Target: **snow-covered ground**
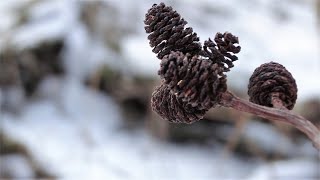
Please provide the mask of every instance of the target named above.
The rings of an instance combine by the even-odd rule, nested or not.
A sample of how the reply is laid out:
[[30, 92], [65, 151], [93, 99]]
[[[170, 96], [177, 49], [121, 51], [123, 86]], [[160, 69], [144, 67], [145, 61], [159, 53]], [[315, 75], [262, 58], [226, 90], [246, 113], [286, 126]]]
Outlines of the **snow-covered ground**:
[[233, 157], [222, 157], [223, 153], [222, 149], [201, 148], [191, 145], [180, 146], [159, 142], [148, 135], [145, 131], [129, 132], [120, 129], [118, 111], [112, 100], [88, 89], [79, 84], [69, 82], [63, 87], [65, 96], [61, 103], [45, 100], [32, 102], [21, 112], [21, 116], [14, 116], [6, 114], [2, 115], [2, 124], [6, 133], [27, 145], [40, 163], [49, 168], [59, 177], [69, 179], [184, 179], [193, 178], [208, 179], [214, 177], [245, 177], [251, 173], [257, 161], [249, 165]]
[[[294, 177], [308, 178], [317, 176], [317, 160], [311, 159], [312, 156], [300, 157], [289, 161], [266, 163], [261, 160], [248, 161], [226, 153], [223, 146], [207, 147], [200, 147], [196, 145], [177, 145], [161, 142], [149, 136], [147, 132], [141, 130], [130, 132], [121, 129], [119, 111], [112, 100], [71, 80], [50, 80], [43, 84], [60, 84], [63, 90], [61, 99], [56, 99], [34, 100], [27, 105], [19, 115], [2, 114], [1, 121], [4, 132], [27, 146], [38, 163], [60, 178], [65, 179], [267, 179], [274, 177], [290, 179]], [[16, 170], [18, 175], [24, 176], [32, 174], [27, 168], [20, 164]], [[311, 155], [315, 153], [309, 144], [307, 149], [311, 150]], [[267, 144], [273, 145], [271, 138]], [[260, 133], [267, 130], [259, 129]], [[40, 88], [47, 92], [45, 87]], [[254, 129], [248, 130], [253, 133]], [[299, 151], [298, 147], [295, 151]], [[16, 166], [13, 162], [12, 166]]]
[[[68, 75], [63, 78], [50, 77], [43, 81], [39, 89], [39, 96], [24, 103], [19, 115], [1, 112], [0, 116], [1, 128], [7, 134], [25, 144], [37, 161], [61, 179], [275, 179], [289, 179], [296, 178], [309, 180], [315, 177], [319, 171], [318, 160], [308, 156], [290, 160], [270, 163], [259, 161], [248, 162], [233, 155], [226, 156], [223, 147], [201, 147], [194, 145], [177, 145], [164, 143], [154, 139], [144, 130], [129, 132], [121, 129], [121, 116], [117, 105], [110, 98], [84, 86], [82, 82], [84, 77], [95, 68], [103, 63], [108, 63], [131, 72], [155, 76], [159, 62], [151, 52], [143, 27], [144, 13], [156, 2], [147, 0], [125, 1], [106, 0], [124, 14], [117, 22], [120, 26], [133, 28], [137, 32], [119, 40], [123, 47], [123, 54], [118, 54], [109, 49], [103, 48], [99, 40], [91, 37], [88, 31], [78, 18], [80, 2], [76, 0], [44, 1], [33, 7], [31, 22], [27, 25], [11, 30], [18, 18], [15, 11], [28, 0], [0, 1], [0, 31], [1, 35], [0, 48], [8, 44], [16, 45], [20, 48], [31, 46], [44, 39], [65, 37], [67, 47], [63, 55]], [[320, 83], [316, 80], [320, 75], [320, 57], [316, 26], [316, 18], [312, 0], [288, 2], [290, 0], [280, 1], [255, 0], [239, 1], [235, 0], [225, 1], [214, 0], [184, 1], [166, 1], [171, 5], [185, 18], [198, 34], [202, 41], [213, 36], [218, 31], [229, 31], [239, 36], [242, 51], [228, 79], [228, 83], [237, 87], [246, 87], [247, 80], [254, 68], [265, 62], [272, 60], [284, 64], [297, 80], [299, 90], [299, 99], [320, 96]], [[316, 154], [309, 143], [303, 152], [310, 152], [305, 154]], [[21, 174], [30, 175], [28, 168], [15, 170]], [[254, 137], [254, 128], [250, 126], [246, 135]], [[18, 158], [12, 162], [13, 166], [22, 160]], [[111, 61], [120, 57], [128, 61]], [[0, 101], [4, 95], [0, 94]]]

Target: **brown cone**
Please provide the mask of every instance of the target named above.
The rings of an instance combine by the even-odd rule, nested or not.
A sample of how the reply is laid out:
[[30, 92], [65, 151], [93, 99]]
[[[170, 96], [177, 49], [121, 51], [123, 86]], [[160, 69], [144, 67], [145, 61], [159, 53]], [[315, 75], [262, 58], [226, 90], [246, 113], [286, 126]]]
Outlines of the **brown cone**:
[[193, 56], [193, 57], [189, 54], [185, 55], [180, 52], [172, 52], [167, 56], [165, 56], [161, 62], [160, 69], [158, 73], [163, 80], [164, 78], [164, 83], [167, 84], [169, 89], [180, 99], [184, 102], [190, 105], [194, 108], [201, 110], [207, 110], [214, 106], [218, 104], [221, 93], [226, 91], [227, 87], [226, 82], [226, 76], [221, 76], [217, 74], [222, 74], [223, 68], [216, 63], [214, 63], [210, 60], [206, 59], [200, 59], [200, 56]]
[[187, 123], [189, 124], [197, 121], [203, 118], [204, 115], [206, 111], [204, 110], [200, 110], [196, 108], [194, 108], [178, 99], [175, 95], [171, 93], [169, 88], [164, 84], [162, 84], [156, 88], [152, 95], [151, 102], [151, 106], [153, 110], [154, 111], [159, 114], [162, 118], [170, 122], [175, 123]]
[[173, 10], [171, 6], [167, 6], [163, 3], [158, 4], [160, 5], [154, 4], [148, 11], [145, 16], [144, 22], [146, 31], [149, 35], [148, 37], [150, 46], [153, 47], [153, 52], [158, 54], [157, 57], [161, 59], [172, 51], [179, 51], [185, 53], [189, 53], [193, 55], [198, 53], [201, 49], [201, 45], [199, 42], [199, 38], [196, 33], [194, 33], [192, 27], [184, 28], [187, 23], [183, 18], [181, 18], [180, 14]]
[[297, 97], [297, 86], [295, 80], [292, 76], [290, 72], [286, 70], [286, 68], [280, 64], [275, 62], [266, 63], [261, 65], [260, 67], [256, 68], [250, 79], [248, 87], [248, 94], [250, 97], [250, 101], [257, 104], [270, 107], [273, 107], [271, 99], [273, 94], [276, 93], [278, 94], [280, 99], [285, 107], [290, 110], [294, 107]]
[[238, 58], [235, 54], [239, 53], [242, 47], [234, 45], [239, 43], [238, 37], [237, 37], [230, 33], [226, 32], [224, 34], [220, 33], [217, 33], [214, 39], [215, 43], [210, 39], [204, 42], [204, 45], [202, 53], [201, 53], [203, 56], [208, 58], [215, 63], [216, 63], [221, 67], [225, 67], [223, 68], [223, 72], [227, 72], [234, 66], [233, 63], [234, 61], [238, 60]]

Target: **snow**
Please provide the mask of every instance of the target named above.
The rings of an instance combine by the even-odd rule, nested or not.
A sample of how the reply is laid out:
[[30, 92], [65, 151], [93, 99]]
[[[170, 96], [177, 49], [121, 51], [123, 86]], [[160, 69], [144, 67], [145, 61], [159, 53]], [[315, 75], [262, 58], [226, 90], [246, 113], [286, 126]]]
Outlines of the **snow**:
[[311, 143], [307, 144], [302, 144], [302, 143], [298, 146], [293, 143], [288, 136], [285, 136], [283, 132], [277, 131], [274, 130], [274, 125], [270, 124], [271, 125], [265, 125], [265, 124], [258, 121], [253, 120], [246, 124], [245, 129], [242, 135], [245, 139], [263, 149], [267, 152], [276, 152], [280, 154], [284, 154], [289, 155], [300, 157], [301, 156], [316, 156], [317, 152], [314, 148]]
[[[307, 180], [312, 179], [317, 179], [317, 175], [319, 175], [319, 164], [315, 161], [317, 160], [310, 160], [306, 161], [305, 159], [292, 159], [294, 160], [285, 161], [281, 161], [267, 164], [260, 167], [247, 179], [250, 180], [254, 180], [259, 179], [261, 180], [278, 179], [288, 180], [295, 179]], [[303, 167], [305, 168], [300, 168]]]
[[25, 103], [25, 99], [23, 90], [19, 87], [12, 86], [14, 87], [10, 87], [2, 88], [0, 90], [0, 106], [1, 110], [4, 109], [14, 111], [19, 111], [20, 107], [21, 109], [24, 103]]
[[66, 66], [67, 72], [74, 78], [78, 78], [79, 80], [84, 79], [87, 75], [91, 73], [100, 66], [104, 64], [108, 64], [115, 68], [122, 64], [123, 64], [119, 55], [109, 49], [103, 47], [102, 43], [98, 41], [93, 41], [84, 26], [78, 23], [77, 23], [69, 30], [71, 30], [68, 34], [65, 39], [66, 43], [66, 49], [64, 53], [64, 58], [69, 60], [64, 62]]
[[34, 6], [28, 11], [30, 14], [28, 18], [30, 22], [17, 29], [14, 36], [13, 35], [12, 44], [15, 46], [22, 46], [21, 48], [28, 46], [34, 46], [38, 42], [48, 39], [55, 39], [64, 36], [69, 30], [72, 26], [76, 20], [77, 14], [75, 7], [74, 9], [75, 4], [70, 1], [63, 1], [59, 0], [57, 1], [45, 1]]
[[160, 61], [156, 58], [155, 54], [151, 51], [149, 44], [145, 36], [136, 36], [138, 37], [133, 37], [126, 40], [123, 44], [125, 45], [124, 48], [125, 54], [127, 59], [129, 59], [129, 66], [136, 70], [133, 72], [135, 73], [150, 76], [157, 76], [157, 72], [159, 68], [159, 65]]
[[[243, 166], [243, 162], [232, 156], [228, 158], [221, 158], [223, 151], [218, 148], [214, 149], [208, 148], [201, 149], [197, 146], [193, 145], [178, 146], [157, 141], [141, 130], [134, 132], [127, 132], [121, 129], [120, 123], [121, 121], [117, 107], [111, 99], [85, 87], [78, 83], [71, 80], [61, 80], [63, 92], [61, 102], [42, 100], [35, 100], [26, 106], [20, 115], [12, 115], [4, 113], [2, 119], [2, 125], [5, 133], [23, 142], [41, 164], [51, 170], [60, 177], [68, 179], [116, 178], [117, 179], [163, 179], [172, 178], [176, 179], [195, 178], [208, 179], [215, 176], [226, 177], [235, 177], [244, 176], [251, 171], [249, 167], [254, 166], [254, 162], [250, 165]], [[49, 81], [44, 84], [52, 84]]]
[[[44, 1], [31, 9], [31, 23], [14, 30], [15, 35], [10, 42], [20, 48], [32, 46], [46, 39], [64, 38], [66, 45], [63, 56], [68, 76], [63, 78], [49, 77], [41, 83], [37, 97], [32, 99], [26, 104], [20, 94], [13, 95], [14, 104], [20, 103], [23, 107], [18, 115], [1, 111], [1, 128], [7, 134], [23, 143], [41, 165], [62, 179], [205, 179], [269, 179], [275, 177], [301, 177], [301, 179], [313, 177], [317, 174], [316, 160], [307, 158], [269, 163], [261, 161], [247, 161], [225, 152], [222, 146], [208, 147], [201, 147], [194, 145], [174, 145], [154, 139], [143, 129], [129, 132], [121, 128], [122, 117], [119, 112], [119, 108], [112, 98], [101, 94], [83, 85], [84, 77], [102, 64], [107, 63], [117, 68], [139, 74], [155, 76], [160, 62], [151, 51], [143, 29], [144, 14], [153, 3], [147, 0], [131, 1], [122, 1], [106, 0], [122, 13], [118, 23], [122, 26], [134, 29], [136, 33], [119, 40], [124, 49], [122, 56], [103, 46], [102, 42], [92, 37], [84, 25], [79, 22], [79, 1], [61, 1]], [[290, 18], [281, 23], [271, 15], [268, 7], [276, 1], [253, 0], [254, 8], [246, 1], [211, 1], [207, 0], [189, 1], [166, 1], [168, 5], [172, 4], [189, 23], [203, 40], [213, 36], [218, 31], [230, 31], [239, 36], [242, 50], [233, 70], [229, 74], [228, 83], [244, 88], [252, 71], [262, 63], [273, 60], [283, 64], [290, 70], [297, 81], [299, 89], [299, 100], [320, 95], [320, 83], [315, 83], [320, 75], [319, 55], [317, 33], [314, 25], [316, 20], [312, 10], [313, 1], [307, 1], [302, 5], [283, 3], [283, 10]], [[249, 123], [244, 136], [252, 137], [252, 141], [263, 144], [267, 150], [277, 143], [283, 145], [282, 153], [293, 153], [293, 145], [284, 137], [258, 124]], [[0, 33], [6, 33], [16, 19], [13, 11], [28, 1], [14, 1], [0, 1], [0, 9], [7, 10], [0, 12], [6, 19], [0, 22]], [[309, 144], [301, 146], [299, 157], [315, 153]], [[228, 8], [218, 14], [209, 9], [217, 6]], [[24, 175], [31, 175], [27, 167], [18, 167]], [[10, 164], [20, 163], [25, 164], [22, 159], [13, 159]], [[0, 90], [0, 103], [6, 99], [4, 92]], [[0, 48], [8, 44], [4, 41], [0, 40]], [[203, 7], [208, 7], [208, 11], [200, 11]]]
[[[32, 170], [28, 161], [25, 156], [19, 155], [4, 155], [0, 160], [0, 172], [5, 173], [12, 176], [16, 179], [23, 178], [34, 177], [33, 171]], [[8, 165], [9, 166], [4, 166], [4, 164]]]

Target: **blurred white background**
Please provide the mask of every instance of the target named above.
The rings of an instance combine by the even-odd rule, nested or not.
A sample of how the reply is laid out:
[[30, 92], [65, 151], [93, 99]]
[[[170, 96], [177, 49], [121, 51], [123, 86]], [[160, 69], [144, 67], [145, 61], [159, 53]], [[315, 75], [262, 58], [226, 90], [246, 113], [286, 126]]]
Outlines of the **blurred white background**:
[[[292, 129], [289, 136], [285, 130], [276, 128], [272, 125], [248, 119], [237, 135], [239, 124], [232, 121], [219, 126], [203, 124], [197, 125], [194, 130], [186, 129], [179, 137], [189, 133], [193, 137], [204, 136], [196, 128], [204, 126], [212, 139], [203, 144], [197, 140], [185, 143], [180, 143], [170, 140], [172, 131], [177, 132], [180, 127], [166, 124], [150, 111], [149, 100], [152, 90], [159, 81], [157, 74], [159, 61], [151, 51], [143, 23], [145, 13], [155, 3], [161, 1], [139, 0], [135, 1], [125, 0], [121, 1], [111, 0], [96, 1], [66, 0], [1, 0], [0, 5], [0, 93], [0, 139], [0, 178], [29, 179], [45, 178], [60, 179], [252, 179], [319, 179], [319, 156], [309, 141], [300, 135], [297, 141]], [[232, 0], [227, 1], [215, 0], [172, 0], [163, 2], [177, 10], [200, 37], [201, 42], [214, 37], [215, 33], [228, 31], [238, 36], [242, 49], [233, 69], [228, 75], [228, 86], [238, 94], [246, 98], [248, 80], [254, 69], [264, 62], [274, 61], [283, 64], [295, 77], [299, 91], [295, 112], [310, 115], [310, 109], [319, 113], [320, 89], [319, 16], [319, 3], [315, 0], [246, 0], [242, 1]], [[234, 133], [246, 142], [231, 150], [228, 149]], [[150, 128], [154, 123], [152, 119], [156, 119], [156, 130]], [[102, 80], [108, 85], [95, 85]], [[310, 100], [319, 100], [309, 107]], [[237, 152], [248, 151], [250, 156]], [[231, 119], [238, 121], [233, 115]]]

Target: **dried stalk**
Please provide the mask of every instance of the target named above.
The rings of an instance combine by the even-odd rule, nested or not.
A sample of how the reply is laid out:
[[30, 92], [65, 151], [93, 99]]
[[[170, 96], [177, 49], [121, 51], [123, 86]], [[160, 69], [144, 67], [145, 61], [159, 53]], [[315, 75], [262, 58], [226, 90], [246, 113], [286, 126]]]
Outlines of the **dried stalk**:
[[320, 130], [308, 120], [301, 116], [293, 114], [288, 110], [287, 109], [271, 108], [255, 104], [248, 101], [240, 98], [231, 93], [231, 92], [228, 91], [224, 93], [223, 92], [222, 97], [221, 104], [226, 107], [230, 107], [237, 110], [253, 114], [260, 117], [265, 118], [269, 120], [275, 121], [279, 121], [287, 123], [293, 125], [293, 126], [301, 131], [308, 136], [308, 137], [313, 143], [314, 147], [320, 150]]
[[280, 96], [279, 93], [271, 93], [271, 102], [274, 108], [283, 109], [288, 110], [283, 103], [283, 101], [278, 97]]

